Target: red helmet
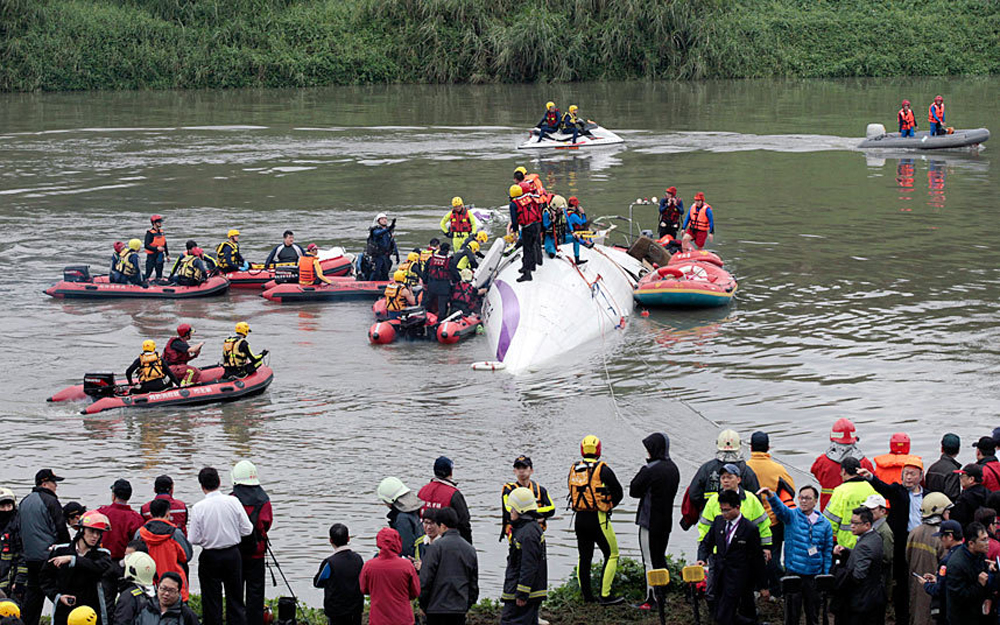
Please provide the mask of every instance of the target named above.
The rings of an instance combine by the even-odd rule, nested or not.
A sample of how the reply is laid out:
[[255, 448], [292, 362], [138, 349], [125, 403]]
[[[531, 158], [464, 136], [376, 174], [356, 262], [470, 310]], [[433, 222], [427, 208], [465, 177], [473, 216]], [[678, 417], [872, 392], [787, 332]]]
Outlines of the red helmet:
[[575, 207], [579, 206], [579, 201], [577, 197], [575, 196], [570, 196], [568, 199], [568, 205], [571, 206]]
[[705, 196], [703, 192], [697, 192], [694, 196], [694, 200], [700, 200], [704, 201], [705, 200]]
[[154, 223], [163, 221], [163, 217], [159, 214], [155, 214], [150, 217], [151, 224], [152, 223]]
[[120, 253], [125, 247], [125, 243], [121, 241], [116, 241], [113, 246], [116, 253]]
[[80, 521], [80, 528], [89, 528], [99, 530], [103, 532], [111, 530], [111, 523], [107, 516], [97, 511], [90, 511], [83, 514]]
[[911, 102], [908, 100], [904, 99], [902, 102], [902, 106], [910, 106]]
[[892, 435], [890, 439], [890, 453], [897, 454], [909, 454], [911, 445], [910, 439], [908, 435], [901, 432], [897, 432]]
[[192, 332], [192, 328], [189, 324], [185, 323], [181, 324], [177, 327], [177, 334], [182, 338], [188, 336]]
[[939, 95], [937, 95], [934, 101], [937, 102], [941, 102], [943, 101], [943, 97]]
[[316, 243], [310, 243], [307, 247], [307, 251], [311, 252], [319, 249]]
[[856, 429], [853, 423], [848, 418], [840, 418], [834, 423], [830, 436], [831, 442], [847, 444], [854, 444], [858, 440], [855, 434]]
[[672, 195], [676, 196], [677, 192], [677, 191], [676, 187], [672, 186], [671, 186], [666, 189], [666, 192], [671, 194]]
[[203, 256], [204, 252], [202, 248], [196, 246], [191, 249], [190, 252], [193, 255], [200, 258]]

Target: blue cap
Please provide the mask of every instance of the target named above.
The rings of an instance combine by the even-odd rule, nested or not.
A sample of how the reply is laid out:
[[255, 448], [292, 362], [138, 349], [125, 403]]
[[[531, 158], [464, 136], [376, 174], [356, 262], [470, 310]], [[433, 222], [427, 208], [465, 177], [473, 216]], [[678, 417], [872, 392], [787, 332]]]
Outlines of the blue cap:
[[440, 456], [435, 460], [434, 467], [434, 474], [438, 477], [447, 477], [452, 474], [454, 462], [446, 456]]
[[958, 521], [952, 520], [942, 521], [939, 530], [932, 536], [941, 536], [945, 534], [949, 534], [956, 538], [962, 538], [963, 534], [961, 525]]
[[739, 467], [735, 464], [731, 463], [726, 463], [722, 468], [722, 472], [728, 473], [732, 475], [740, 476], [741, 474]]

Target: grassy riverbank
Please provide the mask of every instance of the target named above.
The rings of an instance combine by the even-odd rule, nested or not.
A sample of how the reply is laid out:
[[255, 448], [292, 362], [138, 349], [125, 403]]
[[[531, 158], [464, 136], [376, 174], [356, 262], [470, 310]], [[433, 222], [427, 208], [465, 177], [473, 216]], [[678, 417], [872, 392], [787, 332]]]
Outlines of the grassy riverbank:
[[777, 76], [817, 77], [1000, 74], [1000, 48], [994, 44], [1000, 27], [1000, 4], [987, 0], [621, 0], [0, 0], [0, 90], [39, 90], [289, 87], [392, 82], [512, 82], [663, 78], [731, 78]]

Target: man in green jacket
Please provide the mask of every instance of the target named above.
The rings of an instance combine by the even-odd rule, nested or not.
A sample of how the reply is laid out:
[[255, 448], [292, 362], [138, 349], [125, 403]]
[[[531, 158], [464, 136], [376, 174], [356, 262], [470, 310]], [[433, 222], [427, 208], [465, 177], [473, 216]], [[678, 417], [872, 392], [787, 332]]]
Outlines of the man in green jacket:
[[[757, 496], [744, 490], [741, 485], [740, 467], [728, 462], [722, 469], [719, 477], [722, 491], [728, 490], [737, 492], [741, 500], [740, 512], [742, 516], [758, 527], [764, 553], [765, 561], [769, 561], [771, 556], [772, 535], [770, 520]], [[698, 522], [699, 543], [701, 543], [710, 530], [715, 517], [721, 514], [718, 498], [719, 493], [712, 493], [706, 498], [706, 503]]]

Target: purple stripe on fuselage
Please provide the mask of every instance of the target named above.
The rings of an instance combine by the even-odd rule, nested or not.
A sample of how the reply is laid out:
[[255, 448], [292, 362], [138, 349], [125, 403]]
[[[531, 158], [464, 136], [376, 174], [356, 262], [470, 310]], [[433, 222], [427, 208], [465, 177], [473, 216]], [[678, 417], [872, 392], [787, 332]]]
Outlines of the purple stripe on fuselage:
[[501, 329], [498, 341], [496, 356], [499, 361], [503, 361], [511, 342], [518, 327], [520, 314], [519, 307], [519, 302], [516, 295], [510, 285], [501, 280], [496, 280], [495, 285], [501, 295], [502, 317]]

